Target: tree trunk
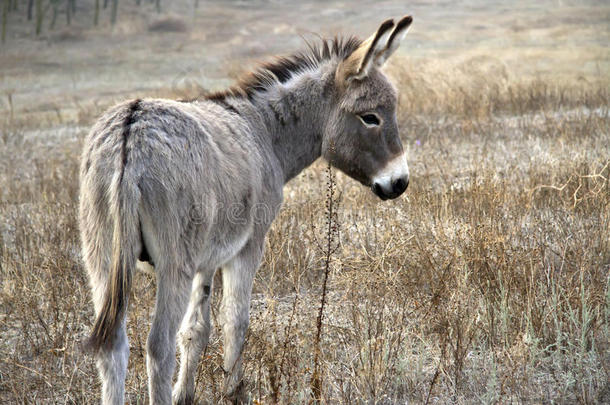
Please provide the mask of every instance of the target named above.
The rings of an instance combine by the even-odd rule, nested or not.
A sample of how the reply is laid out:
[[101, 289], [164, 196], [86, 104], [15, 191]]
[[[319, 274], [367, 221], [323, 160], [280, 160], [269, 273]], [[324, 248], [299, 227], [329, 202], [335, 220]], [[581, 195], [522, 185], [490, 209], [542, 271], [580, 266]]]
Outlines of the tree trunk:
[[111, 24], [114, 25], [115, 25], [117, 16], [118, 6], [118, 0], [114, 0], [112, 1], [111, 18]]
[[6, 28], [8, 17], [8, 13], [10, 5], [9, 0], [4, 0], [3, 6], [2, 19], [2, 28], [1, 39], [2, 43], [4, 43], [6, 39]]
[[104, 0], [103, 7], [105, 9], [106, 9], [108, 4], [108, 0]]
[[34, 0], [28, 0], [27, 15], [28, 21], [30, 21], [32, 20], [33, 12]]
[[156, 9], [157, 13], [160, 13], [161, 11], [161, 6], [160, 1], [162, 0], [156, 0]]
[[43, 17], [44, 10], [43, 9], [42, 0], [36, 0], [36, 36], [40, 35], [42, 25]]
[[66, 19], [67, 25], [70, 25], [71, 23], [71, 11], [70, 1], [68, 0], [66, 2]]
[[99, 0], [95, 0], [94, 18], [94, 25], [97, 26], [99, 21]]
[[51, 20], [49, 27], [50, 30], [53, 30], [55, 26], [58, 12], [58, 5], [59, 4], [55, 3], [53, 5], [53, 12]]

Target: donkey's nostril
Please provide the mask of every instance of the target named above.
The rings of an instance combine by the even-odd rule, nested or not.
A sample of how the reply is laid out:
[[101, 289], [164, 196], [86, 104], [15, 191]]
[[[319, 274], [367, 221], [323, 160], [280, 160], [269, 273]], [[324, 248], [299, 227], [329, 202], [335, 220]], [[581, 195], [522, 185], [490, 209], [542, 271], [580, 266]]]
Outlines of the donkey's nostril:
[[392, 192], [398, 195], [402, 194], [407, 188], [409, 182], [408, 178], [400, 178], [393, 181], [392, 186]]
[[380, 184], [378, 183], [374, 183], [373, 187], [373, 191], [376, 195], [380, 196], [380, 197], [384, 195], [383, 191]]
[[383, 188], [380, 183], [375, 182], [373, 185], [372, 189], [375, 194], [380, 198], [383, 200], [387, 200], [388, 198], [392, 198], [392, 197], [387, 195], [386, 190], [385, 192]]

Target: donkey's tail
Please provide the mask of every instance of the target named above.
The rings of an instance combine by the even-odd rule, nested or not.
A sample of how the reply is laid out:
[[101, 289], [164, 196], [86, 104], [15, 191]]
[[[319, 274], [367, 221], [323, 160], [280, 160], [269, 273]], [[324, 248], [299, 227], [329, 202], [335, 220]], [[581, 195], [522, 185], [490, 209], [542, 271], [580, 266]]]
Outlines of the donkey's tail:
[[135, 267], [141, 244], [141, 239], [138, 209], [140, 200], [140, 191], [136, 183], [125, 169], [126, 157], [126, 144], [138, 100], [131, 105], [123, 127], [123, 158], [121, 170], [114, 175], [111, 182], [109, 200], [109, 209], [113, 224], [112, 257], [110, 273], [103, 285], [103, 301], [88, 341], [88, 347], [95, 351], [103, 347], [108, 348], [112, 347], [117, 331], [124, 319], [128, 303], [133, 271]]

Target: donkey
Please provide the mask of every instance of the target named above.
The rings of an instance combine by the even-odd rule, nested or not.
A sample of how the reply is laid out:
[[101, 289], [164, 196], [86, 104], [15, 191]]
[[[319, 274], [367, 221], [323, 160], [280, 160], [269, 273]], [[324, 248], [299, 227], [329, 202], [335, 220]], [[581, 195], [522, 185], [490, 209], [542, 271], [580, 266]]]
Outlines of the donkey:
[[[321, 156], [344, 173], [368, 187], [381, 199], [395, 199], [407, 189], [410, 174], [397, 126], [396, 113], [397, 93], [379, 67], [395, 52], [413, 20], [408, 15], [395, 23], [392, 19], [383, 22], [373, 36], [363, 41], [356, 38], [325, 40], [303, 52], [265, 64], [233, 88], [189, 102], [153, 99], [133, 100], [113, 107], [98, 120], [86, 139], [80, 171], [80, 224], [84, 262], [89, 275], [96, 318], [88, 344], [93, 349], [102, 383], [102, 404], [123, 404], [129, 347], [126, 332], [126, 314], [133, 272], [138, 260], [153, 264], [157, 283], [155, 310], [146, 346], [150, 404], [192, 403], [194, 399], [194, 379], [198, 361], [210, 335], [210, 294], [216, 269], [221, 268], [222, 282], [221, 322], [224, 341], [224, 388], [227, 399], [236, 402], [245, 399], [242, 377], [242, 351], [248, 326], [252, 283], [263, 254], [265, 236], [282, 202], [283, 185]], [[171, 384], [175, 366], [176, 339], [180, 350], [180, 371], [172, 394]], [[263, 206], [267, 215], [256, 215]]]

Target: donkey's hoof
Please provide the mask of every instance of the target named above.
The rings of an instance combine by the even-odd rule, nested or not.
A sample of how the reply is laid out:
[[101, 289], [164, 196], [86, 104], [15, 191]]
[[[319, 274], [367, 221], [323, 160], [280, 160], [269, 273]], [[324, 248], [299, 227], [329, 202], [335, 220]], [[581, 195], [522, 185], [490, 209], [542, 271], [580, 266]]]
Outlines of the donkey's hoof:
[[237, 386], [236, 386], [229, 392], [225, 393], [225, 402], [228, 404], [237, 405], [248, 404], [250, 403], [248, 399], [248, 394], [245, 388], [243, 381], [240, 381]]
[[192, 393], [191, 395], [185, 394], [179, 393], [181, 394], [174, 394], [173, 397], [172, 401], [174, 405], [195, 405], [194, 395]]

